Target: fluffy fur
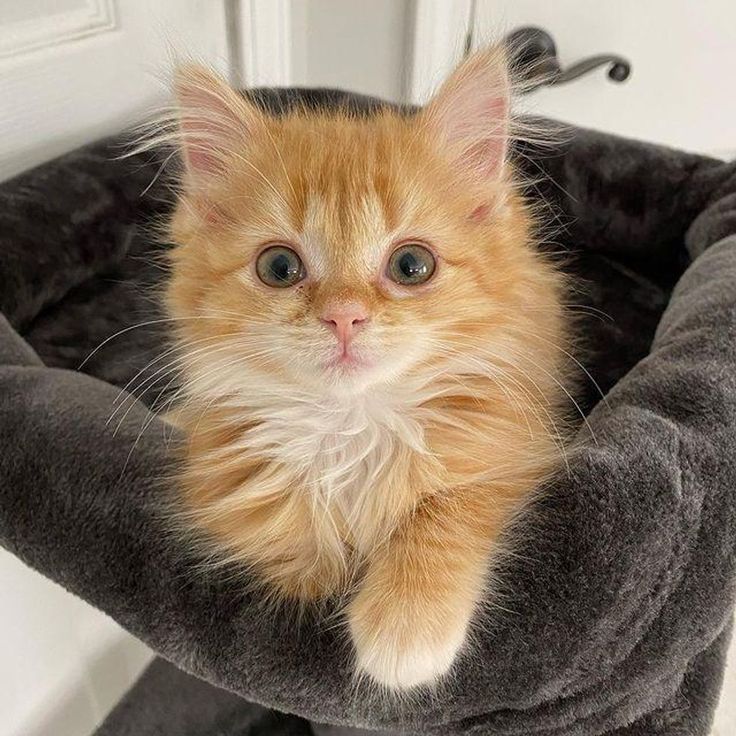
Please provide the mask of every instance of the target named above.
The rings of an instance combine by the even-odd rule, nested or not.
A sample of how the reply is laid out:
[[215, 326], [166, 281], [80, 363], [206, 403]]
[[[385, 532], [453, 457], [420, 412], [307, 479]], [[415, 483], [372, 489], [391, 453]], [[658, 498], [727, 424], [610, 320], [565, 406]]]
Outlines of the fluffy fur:
[[[447, 672], [463, 647], [503, 533], [531, 495], [561, 463], [559, 427], [564, 399], [566, 320], [561, 303], [563, 277], [534, 247], [532, 218], [518, 192], [506, 155], [509, 136], [509, 87], [503, 55], [493, 49], [466, 60], [421, 113], [409, 117], [387, 108], [369, 117], [339, 112], [295, 112], [271, 118], [203, 69], [188, 66], [177, 74], [178, 136], [185, 163], [180, 199], [171, 223], [173, 273], [166, 296], [182, 355], [185, 398], [176, 418], [189, 437], [180, 486], [187, 517], [223, 559], [247, 565], [275, 594], [302, 601], [349, 593], [345, 614], [355, 647], [358, 671], [395, 690], [432, 682]], [[434, 277], [422, 287], [400, 287], [385, 278], [386, 259], [404, 241], [421, 241], [434, 251], [438, 266]], [[253, 263], [268, 243], [286, 243], [301, 255], [309, 276], [292, 288], [272, 289], [259, 281]], [[368, 315], [352, 346], [362, 362], [356, 367], [331, 363], [337, 339], [322, 321], [326, 308], [359, 303]]]

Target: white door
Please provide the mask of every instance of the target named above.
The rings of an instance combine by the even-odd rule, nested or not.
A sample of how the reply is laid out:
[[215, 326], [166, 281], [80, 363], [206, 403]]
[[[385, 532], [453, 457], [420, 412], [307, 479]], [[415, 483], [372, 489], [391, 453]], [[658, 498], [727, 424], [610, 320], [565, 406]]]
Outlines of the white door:
[[[121, 128], [156, 107], [165, 97], [164, 77], [176, 54], [201, 59], [227, 73], [228, 67], [225, 2], [211, 0], [0, 0], [0, 179]], [[8, 553], [0, 551], [0, 736], [86, 736], [114, 705], [152, 655], [148, 650], [105, 616], [26, 567]]]
[[736, 97], [731, 90], [731, 81], [736, 71], [736, 3], [731, 0], [710, 0], [701, 3], [690, 0], [617, 0], [613, 2], [592, 2], [584, 0], [476, 0], [473, 42], [476, 46], [522, 26], [539, 26], [554, 37], [563, 68], [584, 58], [611, 51], [630, 59], [633, 71], [628, 81], [620, 84], [609, 81], [604, 70], [598, 70], [568, 84], [546, 88], [528, 95], [527, 103], [535, 112], [576, 124], [695, 151], [731, 157], [736, 154]]
[[154, 109], [164, 99], [166, 74], [176, 56], [202, 60], [225, 72], [229, 72], [226, 14], [227, 0], [0, 0], [0, 179], [8, 177], [28, 167], [96, 138], [116, 131]]

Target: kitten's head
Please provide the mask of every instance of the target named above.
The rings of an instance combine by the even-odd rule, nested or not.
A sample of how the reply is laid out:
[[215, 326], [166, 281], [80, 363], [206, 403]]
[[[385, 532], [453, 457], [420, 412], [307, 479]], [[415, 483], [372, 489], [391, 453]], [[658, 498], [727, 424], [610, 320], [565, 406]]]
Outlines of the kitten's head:
[[198, 67], [186, 67], [177, 74], [178, 121], [184, 168], [180, 201], [172, 225], [174, 271], [167, 299], [194, 375], [216, 393], [274, 389], [355, 393], [377, 384], [431, 376], [473, 356], [473, 345], [488, 347], [540, 285], [529, 240], [528, 217], [514, 190], [507, 154], [509, 133], [509, 86], [503, 53], [490, 51], [471, 57], [448, 79], [430, 103], [414, 116], [383, 108], [370, 116], [343, 110], [310, 111], [300, 108], [274, 118], [212, 75]]

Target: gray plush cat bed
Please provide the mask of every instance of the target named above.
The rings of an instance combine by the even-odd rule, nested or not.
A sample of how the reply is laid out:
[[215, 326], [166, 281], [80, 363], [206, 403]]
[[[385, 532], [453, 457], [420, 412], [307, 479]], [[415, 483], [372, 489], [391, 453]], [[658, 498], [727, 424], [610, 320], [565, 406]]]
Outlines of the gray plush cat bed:
[[[570, 467], [535, 507], [525, 548], [503, 568], [503, 607], [489, 605], [481, 615], [477, 645], [439, 690], [396, 702], [352, 682], [349, 643], [316, 613], [299, 622], [287, 612], [272, 616], [231, 577], [202, 575], [195, 558], [168, 537], [159, 510], [171, 464], [167, 430], [149, 411], [163, 386], [157, 383], [127, 413], [116, 435], [107, 423], [119, 390], [164, 350], [166, 330], [148, 291], [163, 275], [151, 228], [171, 206], [164, 178], [147, 190], [161, 162], [153, 155], [115, 161], [120, 141], [106, 141], [75, 152], [0, 185], [0, 491], [0, 541], [22, 560], [106, 612], [161, 655], [98, 732], [107, 736], [338, 733], [326, 724], [415, 734], [486, 734], [556, 736], [707, 734], [719, 691], [736, 587], [736, 166], [581, 130], [554, 152], [527, 148], [519, 162], [538, 182], [529, 193], [546, 201], [558, 226], [553, 241], [572, 255], [567, 266], [581, 278], [573, 301], [590, 308], [583, 359], [608, 396], [597, 404], [592, 387], [583, 397], [596, 440], [583, 432]], [[334, 104], [340, 93], [285, 91], [260, 96], [274, 110], [298, 97], [312, 104]], [[97, 351], [78, 373], [82, 360], [106, 338], [124, 329]], [[369, 111], [372, 102], [352, 97], [354, 104]]]

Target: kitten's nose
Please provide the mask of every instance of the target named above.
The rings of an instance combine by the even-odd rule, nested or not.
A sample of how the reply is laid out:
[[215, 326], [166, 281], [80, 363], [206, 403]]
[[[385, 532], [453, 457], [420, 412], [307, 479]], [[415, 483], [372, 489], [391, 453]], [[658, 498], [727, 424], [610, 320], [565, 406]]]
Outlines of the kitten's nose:
[[351, 302], [327, 307], [323, 312], [320, 318], [323, 324], [334, 332], [340, 342], [345, 346], [349, 344], [356, 332], [364, 326], [368, 319], [368, 311], [362, 304]]

